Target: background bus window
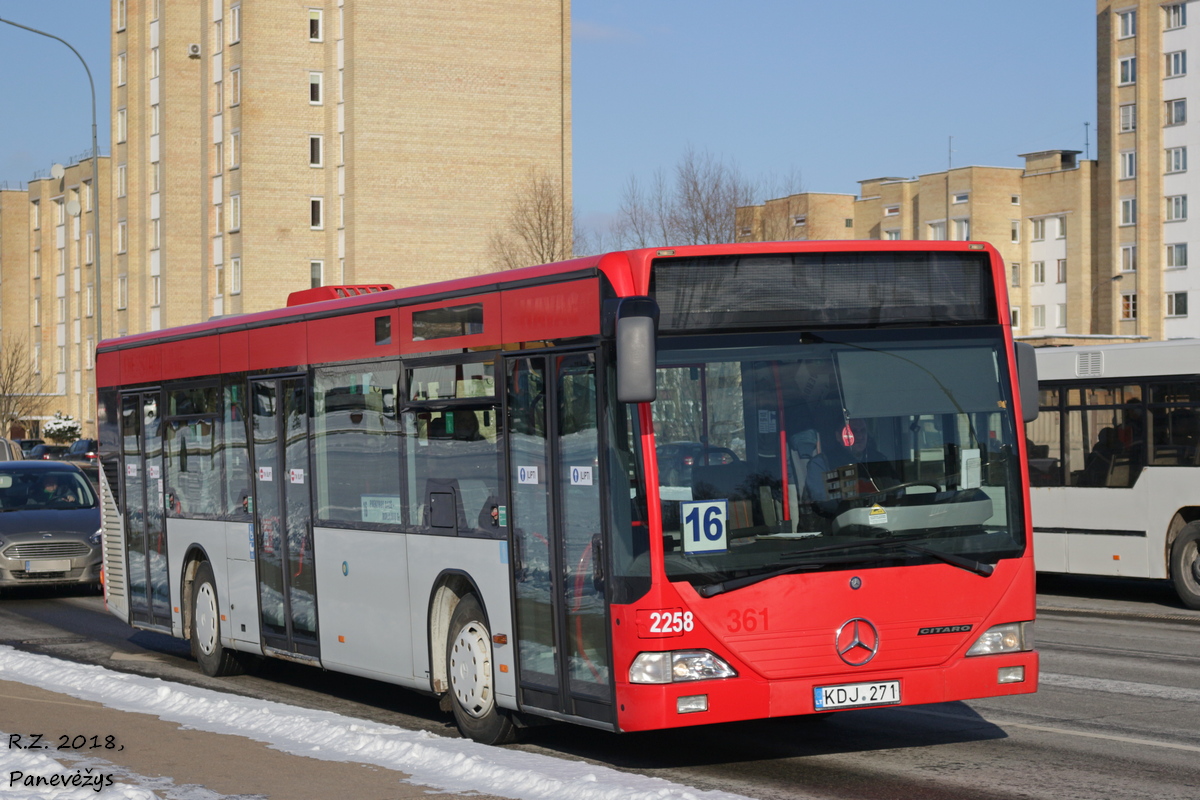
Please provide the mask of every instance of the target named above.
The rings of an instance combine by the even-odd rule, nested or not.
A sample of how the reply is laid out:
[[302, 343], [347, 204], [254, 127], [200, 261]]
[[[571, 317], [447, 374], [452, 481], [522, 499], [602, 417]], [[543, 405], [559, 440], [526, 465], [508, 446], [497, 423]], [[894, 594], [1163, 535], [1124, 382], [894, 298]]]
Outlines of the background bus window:
[[1145, 407], [1142, 402], [1142, 387], [1134, 385], [1112, 385], [1070, 389], [1067, 394], [1068, 408], [1067, 451], [1071, 485], [1086, 487], [1131, 487], [1145, 463], [1147, 447]]
[[1149, 387], [1149, 401], [1148, 412], [1151, 435], [1151, 464], [1155, 466], [1196, 466], [1200, 461], [1200, 384], [1180, 382], [1153, 384]]
[[426, 531], [446, 534], [471, 533], [497, 535], [504, 530], [499, 527], [499, 474], [500, 470], [496, 410], [492, 407], [458, 408], [450, 410], [411, 410], [405, 412], [403, 425], [405, 482], [408, 488], [408, 524]]
[[1062, 412], [1060, 406], [1061, 392], [1055, 388], [1039, 390], [1039, 416], [1035, 421], [1026, 424], [1027, 454], [1030, 482], [1034, 486], [1064, 486], [1064, 476], [1061, 438], [1062, 428]]
[[316, 519], [352, 523], [402, 524], [400, 465], [400, 432], [395, 413], [399, 364], [394, 362], [346, 367], [321, 368], [315, 371], [314, 392], [313, 455], [316, 484]]

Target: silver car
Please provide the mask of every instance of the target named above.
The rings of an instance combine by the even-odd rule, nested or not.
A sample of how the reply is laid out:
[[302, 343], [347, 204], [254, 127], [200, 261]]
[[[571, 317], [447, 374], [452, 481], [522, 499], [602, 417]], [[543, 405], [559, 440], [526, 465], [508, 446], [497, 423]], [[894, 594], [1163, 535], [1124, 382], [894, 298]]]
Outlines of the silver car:
[[0, 462], [0, 587], [58, 584], [99, 584], [102, 553], [101, 511], [96, 493], [82, 471], [73, 464], [56, 461]]

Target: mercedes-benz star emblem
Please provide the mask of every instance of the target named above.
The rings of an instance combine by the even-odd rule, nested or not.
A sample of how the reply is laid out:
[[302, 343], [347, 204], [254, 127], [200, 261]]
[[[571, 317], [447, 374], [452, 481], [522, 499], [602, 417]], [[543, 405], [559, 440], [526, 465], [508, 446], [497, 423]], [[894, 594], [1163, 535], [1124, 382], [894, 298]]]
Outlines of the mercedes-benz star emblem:
[[844, 662], [851, 666], [861, 666], [871, 661], [878, 651], [880, 641], [878, 631], [872, 623], [862, 618], [853, 618], [845, 623], [838, 629], [835, 639], [835, 647], [838, 654]]

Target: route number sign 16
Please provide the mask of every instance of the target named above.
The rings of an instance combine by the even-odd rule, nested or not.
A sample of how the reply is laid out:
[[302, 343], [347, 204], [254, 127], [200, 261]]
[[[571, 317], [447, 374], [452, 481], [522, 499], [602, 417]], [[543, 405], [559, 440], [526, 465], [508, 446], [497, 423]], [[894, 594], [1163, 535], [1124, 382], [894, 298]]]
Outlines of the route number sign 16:
[[728, 548], [727, 535], [728, 505], [727, 500], [697, 501], [681, 501], [681, 512], [684, 553], [690, 555], [725, 552]]

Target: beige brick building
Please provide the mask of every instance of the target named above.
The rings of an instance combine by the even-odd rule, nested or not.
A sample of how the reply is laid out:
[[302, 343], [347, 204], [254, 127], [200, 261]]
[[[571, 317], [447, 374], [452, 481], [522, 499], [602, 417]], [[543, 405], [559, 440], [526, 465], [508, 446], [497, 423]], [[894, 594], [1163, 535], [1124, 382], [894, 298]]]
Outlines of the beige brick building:
[[570, 0], [517, 0], [484, 4], [449, 0], [254, 0], [113, 0], [113, 215], [115, 239], [112, 334], [132, 333], [284, 305], [288, 292], [331, 283], [384, 282], [408, 286], [487, 270], [489, 236], [504, 223], [515, 188], [535, 170], [560, 182], [568, 206], [571, 192]]
[[1187, 155], [1200, 147], [1200, 124], [1195, 123], [1197, 78], [1189, 73], [1188, 55], [1200, 49], [1200, 9], [1194, 3], [1153, 0], [1097, 1], [1098, 170], [1096, 199], [1097, 237], [1097, 280], [1115, 283], [1112, 308], [1103, 308], [1097, 331], [1159, 338], [1200, 337], [1200, 313], [1189, 313], [1188, 295], [1197, 298], [1200, 286], [1189, 264], [1189, 247], [1200, 238], [1200, 227], [1188, 215], [1189, 176]]
[[[74, 416], [88, 428], [94, 421], [94, 353], [96, 341], [96, 256], [103, 258], [111, 246], [107, 220], [97, 243], [96, 199], [93, 162], [89, 159], [30, 182], [26, 190], [0, 190], [0, 346], [25, 347], [40, 379], [43, 399], [41, 416], [48, 417], [57, 412]], [[100, 158], [99, 185], [103, 188], [109, 180], [109, 158]], [[110, 265], [101, 263], [105, 276], [109, 275]]]
[[1009, 267], [1014, 330], [1020, 335], [1047, 336], [1090, 331], [1095, 302], [1101, 300], [1092, 277], [1094, 228], [1091, 210], [1096, 163], [1077, 159], [1078, 151], [1057, 150], [1026, 154], [1024, 169], [971, 166], [909, 178], [878, 178], [861, 181], [858, 196], [803, 193], [738, 210], [739, 240], [746, 241], [825, 239], [934, 240], [982, 240], [994, 244]]

